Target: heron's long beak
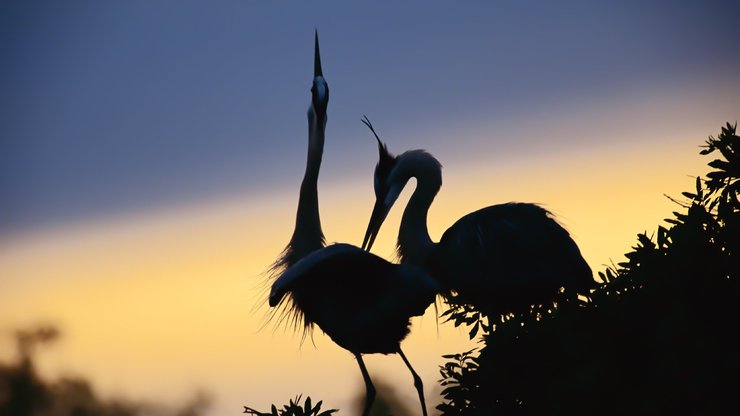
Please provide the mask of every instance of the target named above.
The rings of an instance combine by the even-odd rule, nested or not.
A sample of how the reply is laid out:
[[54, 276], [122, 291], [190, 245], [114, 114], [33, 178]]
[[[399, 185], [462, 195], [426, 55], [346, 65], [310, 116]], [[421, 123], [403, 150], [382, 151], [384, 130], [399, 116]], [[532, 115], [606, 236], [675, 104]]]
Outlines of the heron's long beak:
[[326, 122], [326, 114], [329, 98], [329, 88], [327, 83], [322, 74], [322, 70], [319, 45], [317, 30], [315, 33], [315, 49], [314, 72], [314, 77], [312, 89], [312, 102], [313, 108], [319, 120]]
[[319, 44], [318, 35], [317, 30], [315, 30], [315, 50], [314, 73], [314, 77], [317, 77], [322, 76], [323, 78], [321, 63]]
[[377, 199], [371, 215], [362, 246], [364, 250], [370, 251], [370, 250], [385, 219], [389, 211], [389, 207], [387, 207], [382, 199]]

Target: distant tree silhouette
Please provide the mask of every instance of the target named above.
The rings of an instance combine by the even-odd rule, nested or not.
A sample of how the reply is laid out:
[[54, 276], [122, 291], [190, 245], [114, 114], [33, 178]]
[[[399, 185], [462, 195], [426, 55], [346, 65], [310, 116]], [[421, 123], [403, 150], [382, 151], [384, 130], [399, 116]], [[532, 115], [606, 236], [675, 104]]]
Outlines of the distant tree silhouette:
[[60, 335], [54, 327], [44, 326], [29, 330], [19, 330], [15, 333], [18, 362], [14, 365], [0, 364], [0, 415], [29, 416], [48, 407], [52, 401], [52, 393], [50, 388], [37, 376], [32, 358], [33, 353], [38, 345], [51, 343]]
[[178, 408], [174, 408], [154, 403], [147, 403], [117, 400], [102, 400], [95, 393], [89, 382], [80, 378], [64, 378], [54, 381], [42, 380], [36, 372], [33, 357], [37, 346], [50, 343], [59, 337], [59, 332], [55, 327], [43, 326], [37, 328], [17, 331], [15, 335], [19, 359], [16, 363], [0, 363], [0, 416], [144, 416], [198, 416], [204, 414], [210, 400], [203, 394], [198, 394], [189, 402]]
[[740, 204], [738, 197], [740, 170], [740, 139], [736, 133], [736, 126], [728, 123], [717, 137], [709, 137], [700, 154], [719, 156], [708, 164], [713, 170], [703, 178], [697, 178], [694, 192], [685, 192], [678, 211], [650, 237], [642, 233], [624, 261], [599, 273], [603, 283], [591, 293], [589, 302], [558, 302], [489, 322], [471, 307], [460, 304], [447, 312], [450, 322], [469, 325], [471, 339], [480, 333], [481, 348], [443, 357], [448, 360], [441, 370], [444, 402], [436, 408], [445, 415], [540, 414], [723, 414], [735, 407], [735, 396], [740, 385], [740, 321], [736, 304], [739, 298]]

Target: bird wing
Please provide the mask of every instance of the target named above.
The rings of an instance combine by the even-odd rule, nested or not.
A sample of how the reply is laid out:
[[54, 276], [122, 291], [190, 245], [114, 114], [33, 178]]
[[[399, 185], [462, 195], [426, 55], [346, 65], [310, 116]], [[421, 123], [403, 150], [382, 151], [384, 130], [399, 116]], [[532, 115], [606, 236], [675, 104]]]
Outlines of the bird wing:
[[431, 260], [440, 270], [447, 287], [466, 292], [474, 296], [494, 296], [497, 303], [516, 303], [522, 301], [518, 296], [551, 296], [552, 291], [563, 287], [581, 290], [594, 284], [591, 270], [581, 255], [579, 249], [566, 230], [554, 220], [548, 211], [534, 204], [518, 203], [509, 203], [487, 207], [464, 216], [444, 233]]
[[285, 294], [297, 286], [304, 284], [324, 285], [329, 280], [334, 280], [340, 278], [342, 273], [348, 271], [356, 273], [370, 269], [375, 270], [381, 275], [391, 264], [383, 259], [350, 244], [337, 243], [315, 251], [305, 257], [290, 267], [273, 283], [269, 298], [270, 307], [277, 305]]
[[348, 286], [359, 288], [358, 297], [371, 297], [387, 296], [391, 293], [404, 297], [411, 294], [411, 292], [438, 293], [441, 287], [432, 277], [419, 268], [408, 265], [394, 264], [376, 255], [349, 244], [337, 243], [315, 251], [308, 255], [286, 270], [272, 285], [269, 300], [271, 306], [277, 305], [285, 294], [297, 287], [305, 285], [329, 287], [334, 288]]
[[306, 328], [316, 324], [340, 346], [354, 352], [395, 352], [399, 343], [408, 332], [409, 317], [422, 315], [440, 291], [440, 287], [432, 277], [420, 268], [412, 266], [395, 264], [355, 246], [344, 244], [334, 244], [310, 254], [285, 271], [272, 286], [269, 302], [274, 307], [287, 298], [289, 303], [285, 310], [286, 314], [294, 316], [294, 322], [302, 322]]
[[276, 306], [286, 293], [292, 290], [295, 285], [308, 277], [318, 268], [324, 267], [333, 260], [341, 257], [352, 256], [358, 250], [363, 251], [349, 244], [336, 244], [314, 251], [297, 262], [285, 270], [272, 285], [270, 292], [270, 306]]

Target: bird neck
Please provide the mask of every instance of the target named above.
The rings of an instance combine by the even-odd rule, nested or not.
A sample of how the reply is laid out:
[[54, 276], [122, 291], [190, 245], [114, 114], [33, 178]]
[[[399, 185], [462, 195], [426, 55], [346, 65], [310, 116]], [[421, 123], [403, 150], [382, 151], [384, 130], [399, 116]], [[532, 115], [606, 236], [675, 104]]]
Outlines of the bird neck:
[[316, 188], [323, 154], [326, 122], [326, 118], [319, 119], [311, 106], [308, 113], [309, 124], [309, 135], [306, 168], [301, 188], [302, 192], [305, 187], [309, 190], [316, 196]]
[[421, 160], [411, 176], [416, 178], [416, 188], [409, 201], [404, 211], [401, 222], [398, 239], [398, 250], [402, 261], [417, 265], [423, 265], [426, 261], [429, 254], [434, 246], [427, 228], [427, 218], [429, 209], [441, 186], [441, 169], [439, 163], [431, 155], [425, 154], [423, 159], [427, 158], [430, 160]]
[[309, 111], [309, 141], [306, 168], [300, 190], [294, 233], [291, 242], [295, 257], [299, 259], [324, 245], [324, 238], [320, 220], [317, 185], [322, 158], [324, 143], [324, 133], [326, 120], [318, 120], [312, 108]]

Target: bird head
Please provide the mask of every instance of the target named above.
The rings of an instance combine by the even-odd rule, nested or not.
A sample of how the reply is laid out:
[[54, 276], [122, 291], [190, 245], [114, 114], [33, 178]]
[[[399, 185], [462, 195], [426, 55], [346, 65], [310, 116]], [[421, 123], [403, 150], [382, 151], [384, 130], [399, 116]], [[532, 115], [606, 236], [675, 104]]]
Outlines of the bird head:
[[316, 30], [315, 35], [315, 48], [314, 71], [314, 77], [311, 89], [312, 97], [312, 106], [318, 120], [325, 122], [327, 109], [329, 98], [329, 88], [327, 83], [323, 76], [322, 71], [319, 44], [318, 35]]
[[403, 188], [404, 183], [398, 183], [392, 174], [396, 165], [397, 158], [391, 154], [387, 149], [387, 145], [382, 143], [366, 115], [362, 122], [371, 130], [375, 137], [378, 145], [379, 159], [374, 172], [374, 188], [376, 200], [362, 245], [362, 249], [370, 250], [381, 227], [388, 213], [400, 194]]

